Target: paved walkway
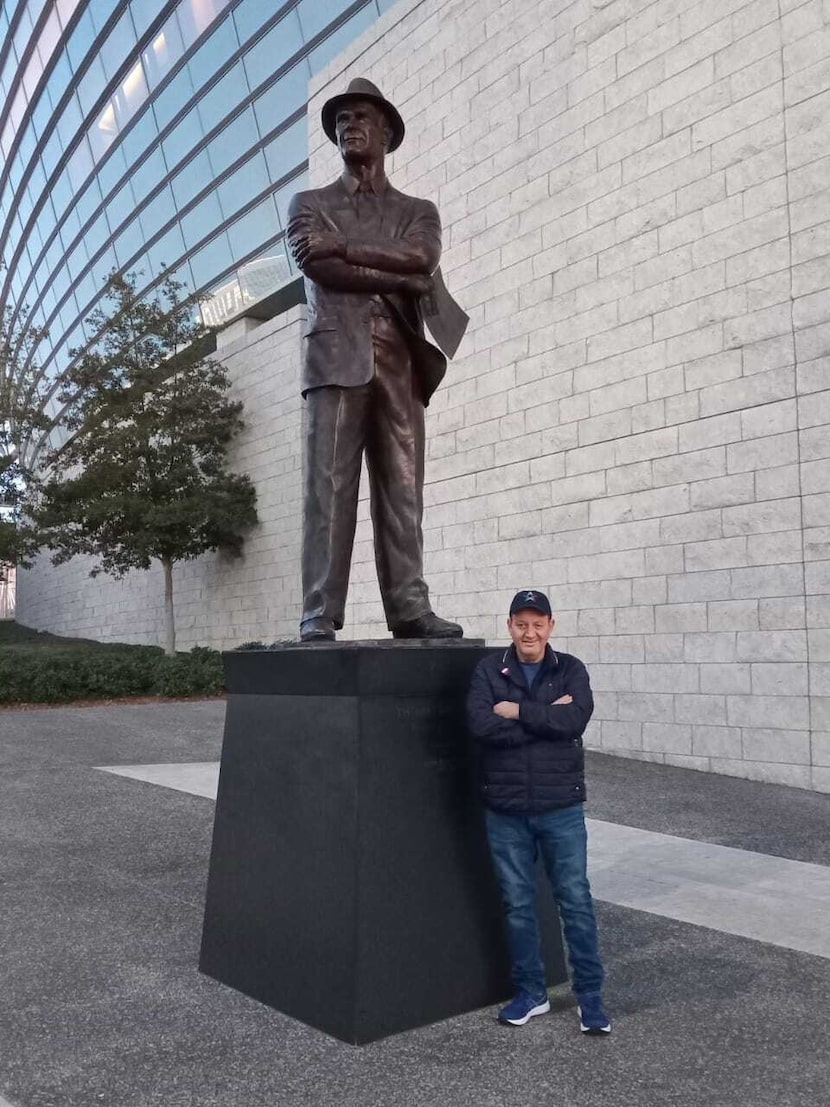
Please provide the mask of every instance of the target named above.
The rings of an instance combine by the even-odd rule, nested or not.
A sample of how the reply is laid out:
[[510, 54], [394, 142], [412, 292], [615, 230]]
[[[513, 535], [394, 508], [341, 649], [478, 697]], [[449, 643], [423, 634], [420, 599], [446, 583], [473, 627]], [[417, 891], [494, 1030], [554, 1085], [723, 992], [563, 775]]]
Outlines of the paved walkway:
[[[599, 900], [817, 955], [830, 958], [830, 868], [588, 818], [590, 875], [594, 896]], [[218, 762], [99, 767], [106, 772], [216, 800], [219, 770]]]
[[589, 755], [591, 867], [609, 976], [608, 999], [616, 1026], [609, 1040], [584, 1040], [578, 1033], [572, 1000], [563, 988], [553, 994], [553, 1013], [513, 1032], [495, 1025], [491, 1008], [359, 1048], [344, 1045], [201, 976], [196, 969], [223, 709], [217, 702], [0, 713], [0, 1107], [65, 1107], [377, 1107], [638, 1106], [781, 1107], [825, 1103], [830, 1079], [824, 1015], [830, 1003], [830, 797], [598, 755]]

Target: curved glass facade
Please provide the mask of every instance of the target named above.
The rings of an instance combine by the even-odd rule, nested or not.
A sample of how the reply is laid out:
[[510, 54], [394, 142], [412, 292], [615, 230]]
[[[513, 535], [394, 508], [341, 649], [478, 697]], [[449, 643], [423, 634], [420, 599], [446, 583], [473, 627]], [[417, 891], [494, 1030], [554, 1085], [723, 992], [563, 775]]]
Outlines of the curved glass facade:
[[219, 324], [278, 288], [296, 275], [283, 243], [287, 201], [304, 183], [307, 166], [306, 105], [308, 79], [377, 18], [392, 0], [167, 0], [3, 0], [0, 9], [0, 233], [0, 307], [30, 305], [29, 323], [50, 330], [35, 356], [47, 379], [56, 383], [69, 361], [69, 350], [89, 342], [85, 320], [98, 300], [110, 270], [140, 271], [148, 291], [164, 263], [194, 291], [214, 293], [203, 309], [206, 322]]

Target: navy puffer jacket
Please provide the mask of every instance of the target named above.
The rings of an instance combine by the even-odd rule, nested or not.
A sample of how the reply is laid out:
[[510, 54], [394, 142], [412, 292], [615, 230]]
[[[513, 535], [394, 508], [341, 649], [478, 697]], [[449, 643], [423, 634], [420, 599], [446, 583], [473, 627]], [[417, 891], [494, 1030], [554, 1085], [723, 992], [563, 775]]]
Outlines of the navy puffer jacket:
[[[578, 658], [546, 648], [544, 660], [530, 690], [513, 646], [483, 658], [474, 671], [467, 699], [468, 727], [479, 745], [482, 799], [494, 811], [510, 814], [536, 814], [582, 802], [586, 799], [582, 735], [594, 709], [587, 669]], [[519, 720], [506, 720], [492, 712], [495, 703], [509, 700], [520, 705]], [[574, 699], [572, 704], [554, 705], [554, 701], [567, 693]]]

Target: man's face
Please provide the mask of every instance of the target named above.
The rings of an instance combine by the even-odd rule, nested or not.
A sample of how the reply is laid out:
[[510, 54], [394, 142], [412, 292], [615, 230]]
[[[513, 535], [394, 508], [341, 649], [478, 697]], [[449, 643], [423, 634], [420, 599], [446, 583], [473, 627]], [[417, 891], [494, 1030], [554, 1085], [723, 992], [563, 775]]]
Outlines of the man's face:
[[546, 646], [554, 628], [555, 620], [532, 609], [524, 609], [508, 618], [507, 626], [520, 661], [526, 663], [535, 663], [541, 661], [545, 653]]
[[389, 142], [390, 128], [383, 111], [370, 101], [357, 100], [344, 104], [337, 113], [335, 121], [336, 136], [341, 155], [347, 161], [375, 161], [383, 158]]

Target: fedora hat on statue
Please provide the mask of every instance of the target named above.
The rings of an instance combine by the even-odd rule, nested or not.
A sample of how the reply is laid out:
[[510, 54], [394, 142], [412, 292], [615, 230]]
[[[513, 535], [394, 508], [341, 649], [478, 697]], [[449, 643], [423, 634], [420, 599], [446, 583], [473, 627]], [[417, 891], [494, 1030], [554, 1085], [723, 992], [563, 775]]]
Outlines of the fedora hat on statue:
[[335, 123], [338, 110], [345, 103], [362, 100], [374, 103], [384, 112], [392, 129], [392, 135], [389, 146], [389, 152], [395, 151], [402, 142], [405, 131], [403, 120], [395, 107], [385, 99], [378, 88], [366, 78], [354, 78], [350, 82], [346, 92], [330, 98], [323, 106], [321, 115], [324, 132], [333, 143], [337, 143]]

